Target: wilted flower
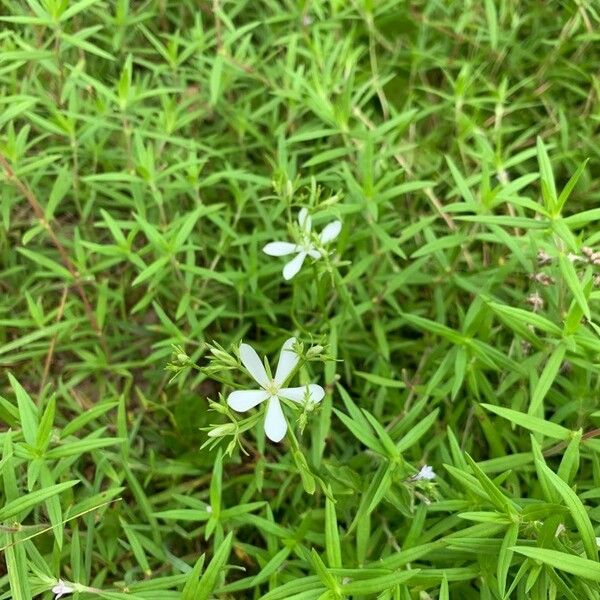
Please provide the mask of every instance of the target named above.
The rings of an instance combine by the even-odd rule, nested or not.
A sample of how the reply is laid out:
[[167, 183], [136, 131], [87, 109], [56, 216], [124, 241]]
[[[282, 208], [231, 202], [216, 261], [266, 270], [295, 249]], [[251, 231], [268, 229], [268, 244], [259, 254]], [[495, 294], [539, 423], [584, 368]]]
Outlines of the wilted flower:
[[[302, 266], [306, 257], [309, 256], [316, 260], [322, 258], [324, 251], [316, 245], [311, 235], [312, 225], [312, 220], [306, 208], [302, 208], [299, 212], [298, 217], [298, 221], [301, 232], [301, 243], [297, 244], [277, 241], [266, 244], [263, 250], [266, 254], [273, 256], [286, 256], [292, 254], [297, 255], [285, 265], [283, 269], [283, 275], [286, 280], [290, 280], [298, 273]], [[318, 243], [322, 246], [335, 240], [341, 231], [342, 225], [341, 221], [337, 220], [328, 224], [321, 232], [318, 236]]]
[[234, 410], [241, 412], [245, 412], [265, 401], [268, 401], [264, 425], [264, 430], [268, 438], [277, 443], [282, 440], [287, 430], [287, 423], [282, 410], [279, 398], [284, 398], [300, 404], [304, 403], [306, 397], [313, 403], [319, 403], [326, 393], [320, 385], [314, 384], [290, 388], [282, 387], [294, 370], [299, 360], [299, 355], [292, 349], [296, 342], [296, 338], [290, 338], [283, 344], [274, 378], [269, 377], [258, 355], [252, 347], [247, 344], [241, 344], [239, 352], [241, 361], [253, 379], [259, 384], [261, 389], [255, 390], [234, 391], [227, 398], [228, 405]]
[[552, 285], [555, 281], [553, 277], [545, 273], [533, 273], [529, 276], [532, 280], [542, 285], [547, 286]]
[[539, 265], [541, 266], [545, 266], [551, 264], [552, 261], [552, 257], [546, 252], [542, 249], [540, 249], [537, 254], [537, 260]]
[[544, 302], [542, 297], [536, 292], [529, 295], [526, 300], [528, 304], [532, 306], [534, 312], [536, 312], [544, 307]]

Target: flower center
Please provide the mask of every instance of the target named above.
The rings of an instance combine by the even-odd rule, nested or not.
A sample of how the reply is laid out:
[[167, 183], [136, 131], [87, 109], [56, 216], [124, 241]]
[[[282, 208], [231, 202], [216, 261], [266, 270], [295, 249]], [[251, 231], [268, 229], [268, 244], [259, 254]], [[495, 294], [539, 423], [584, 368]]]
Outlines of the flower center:
[[266, 391], [272, 396], [276, 395], [279, 389], [279, 387], [277, 383], [273, 380], [271, 380], [267, 385], [265, 388], [265, 392]]

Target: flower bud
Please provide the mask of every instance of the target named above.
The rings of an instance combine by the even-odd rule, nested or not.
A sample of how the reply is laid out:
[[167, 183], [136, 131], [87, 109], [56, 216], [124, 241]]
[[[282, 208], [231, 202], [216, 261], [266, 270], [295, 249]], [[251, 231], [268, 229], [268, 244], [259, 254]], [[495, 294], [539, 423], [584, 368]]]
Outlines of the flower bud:
[[306, 356], [309, 358], [317, 357], [318, 356], [323, 352], [324, 348], [322, 345], [315, 345], [308, 349]]
[[220, 403], [210, 400], [209, 401], [209, 408], [214, 411], [225, 415], [229, 412], [227, 407]]
[[206, 434], [210, 437], [223, 437], [229, 435], [233, 435], [236, 430], [235, 424], [231, 423], [227, 423], [215, 427]]

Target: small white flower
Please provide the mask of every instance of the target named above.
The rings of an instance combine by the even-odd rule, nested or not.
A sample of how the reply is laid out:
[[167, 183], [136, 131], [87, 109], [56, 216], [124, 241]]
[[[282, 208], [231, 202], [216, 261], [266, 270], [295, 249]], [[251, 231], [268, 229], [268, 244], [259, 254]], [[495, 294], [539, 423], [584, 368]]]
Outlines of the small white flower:
[[432, 467], [425, 464], [417, 474], [412, 477], [413, 481], [425, 480], [429, 481], [434, 479], [437, 476], [434, 472]]
[[56, 600], [67, 594], [72, 594], [75, 590], [71, 587], [67, 585], [60, 579], [59, 579], [56, 585], [51, 589], [52, 593], [56, 594], [55, 599]]
[[[300, 270], [306, 257], [309, 256], [316, 260], [320, 259], [323, 255], [323, 251], [316, 246], [311, 236], [312, 226], [312, 220], [306, 208], [302, 208], [299, 212], [298, 217], [298, 221], [301, 232], [301, 243], [297, 244], [277, 241], [266, 244], [263, 250], [266, 254], [273, 256], [286, 256], [292, 254], [297, 255], [285, 265], [283, 269], [283, 275], [286, 280], [293, 278]], [[319, 242], [321, 246], [329, 243], [335, 240], [341, 231], [342, 225], [341, 221], [337, 220], [328, 224], [321, 232], [318, 237]]]
[[261, 389], [257, 390], [234, 391], [227, 398], [228, 405], [234, 410], [241, 412], [247, 411], [265, 401], [268, 401], [264, 425], [264, 429], [268, 438], [274, 442], [278, 442], [282, 440], [287, 430], [287, 423], [282, 410], [279, 398], [283, 398], [302, 404], [307, 394], [311, 403], [319, 403], [325, 395], [324, 389], [316, 384], [290, 388], [282, 387], [293, 371], [299, 360], [298, 354], [291, 349], [296, 342], [296, 338], [290, 338], [283, 344], [274, 378], [270, 379], [258, 355], [252, 347], [247, 344], [241, 343], [239, 352], [242, 363], [254, 380], [259, 384]]

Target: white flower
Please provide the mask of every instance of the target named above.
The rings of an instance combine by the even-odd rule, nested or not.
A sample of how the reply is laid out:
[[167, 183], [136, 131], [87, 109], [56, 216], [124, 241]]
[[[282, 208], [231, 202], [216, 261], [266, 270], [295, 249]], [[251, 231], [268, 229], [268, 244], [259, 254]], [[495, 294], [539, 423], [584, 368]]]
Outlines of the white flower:
[[[307, 255], [316, 260], [322, 258], [323, 254], [323, 250], [318, 248], [313, 241], [311, 236], [312, 222], [311, 218], [306, 208], [302, 208], [299, 212], [298, 217], [298, 222], [300, 227], [302, 239], [300, 244], [296, 244], [288, 242], [281, 242], [277, 241], [266, 244], [263, 250], [266, 254], [273, 256], [284, 256], [292, 254], [297, 255], [285, 265], [283, 269], [283, 275], [286, 280], [289, 280], [297, 274], [302, 266]], [[341, 221], [337, 220], [328, 224], [321, 232], [318, 237], [319, 242], [321, 246], [329, 243], [335, 240], [341, 231], [342, 225]]]
[[56, 600], [60, 599], [64, 595], [74, 593], [75, 589], [67, 585], [60, 579], [59, 579], [56, 585], [51, 589], [52, 593], [56, 594], [55, 599]]
[[316, 384], [310, 384], [306, 386], [287, 388], [282, 387], [293, 371], [299, 360], [298, 354], [291, 349], [296, 342], [296, 338], [290, 338], [283, 344], [274, 378], [270, 379], [259, 357], [253, 348], [247, 344], [241, 343], [239, 352], [242, 363], [252, 377], [260, 386], [260, 390], [234, 391], [228, 396], [227, 403], [233, 409], [239, 412], [245, 412], [265, 401], [268, 401], [264, 425], [265, 433], [270, 440], [277, 442], [282, 440], [287, 430], [287, 423], [282, 410], [279, 398], [284, 398], [302, 404], [307, 395], [311, 403], [317, 403], [321, 401], [325, 393], [323, 388]]
[[434, 479], [437, 476], [434, 472], [432, 466], [424, 465], [418, 473], [412, 477], [413, 481], [425, 480], [429, 481]]

